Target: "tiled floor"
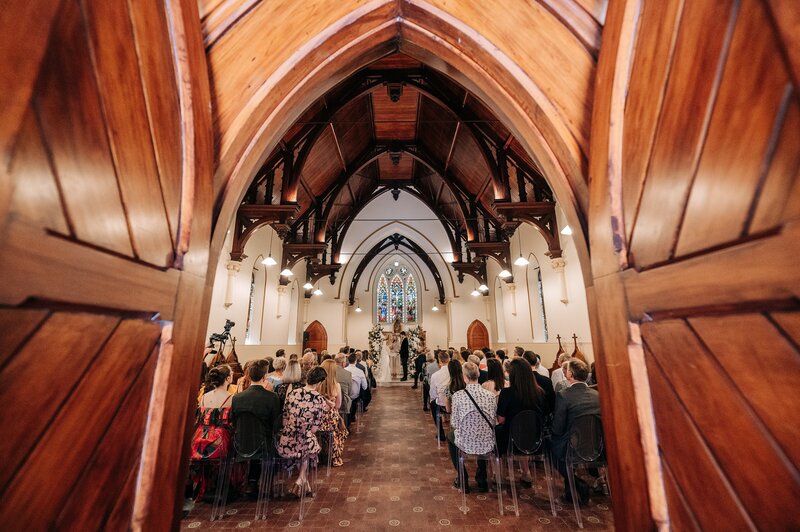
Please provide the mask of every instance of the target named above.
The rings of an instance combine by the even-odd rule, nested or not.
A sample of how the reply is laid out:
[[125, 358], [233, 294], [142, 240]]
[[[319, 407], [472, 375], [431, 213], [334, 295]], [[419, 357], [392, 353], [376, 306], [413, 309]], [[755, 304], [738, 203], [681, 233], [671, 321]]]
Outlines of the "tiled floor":
[[[347, 443], [344, 467], [331, 469], [331, 477], [326, 478], [324, 466], [320, 468], [316, 497], [301, 524], [298, 520], [299, 500], [270, 501], [268, 521], [254, 521], [255, 502], [235, 502], [228, 505], [226, 518], [209, 523], [210, 505], [200, 503], [181, 524], [182, 529], [258, 528], [265, 529], [299, 528], [304, 529], [394, 530], [412, 527], [418, 530], [448, 530], [489, 528], [501, 530], [550, 530], [578, 528], [572, 505], [557, 508], [558, 517], [551, 516], [543, 475], [540, 470], [538, 481], [541, 490], [520, 489], [520, 518], [514, 515], [508, 490], [504, 492], [505, 516], [500, 516], [495, 492], [467, 495], [469, 511], [466, 516], [459, 510], [461, 495], [452, 485], [455, 475], [446, 446], [437, 449], [434, 427], [429, 413], [422, 411], [420, 391], [404, 387], [386, 387], [376, 391], [360, 433], [356, 433], [355, 426]], [[585, 528], [596, 530], [614, 529], [609, 499], [595, 496], [582, 513]], [[561, 483], [558, 479], [556, 496], [560, 495]], [[468, 469], [474, 475], [474, 462]]]

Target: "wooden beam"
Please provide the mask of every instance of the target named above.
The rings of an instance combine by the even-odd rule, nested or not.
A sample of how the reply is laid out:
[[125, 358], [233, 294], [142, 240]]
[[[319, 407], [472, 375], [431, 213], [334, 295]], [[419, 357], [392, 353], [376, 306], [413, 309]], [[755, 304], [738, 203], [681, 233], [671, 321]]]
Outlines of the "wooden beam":
[[343, 154], [335, 129], [333, 122], [330, 122], [330, 126], [340, 163], [343, 171], [347, 172], [347, 165], [345, 160]]

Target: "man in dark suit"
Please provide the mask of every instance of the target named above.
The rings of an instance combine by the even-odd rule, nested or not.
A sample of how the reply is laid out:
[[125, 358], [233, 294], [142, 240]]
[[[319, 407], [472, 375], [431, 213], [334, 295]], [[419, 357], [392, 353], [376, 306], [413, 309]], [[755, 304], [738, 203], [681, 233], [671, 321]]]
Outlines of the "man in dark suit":
[[269, 365], [267, 361], [262, 359], [255, 362], [248, 367], [248, 375], [252, 382], [250, 386], [243, 392], [234, 395], [231, 408], [233, 413], [235, 426], [234, 439], [237, 452], [236, 461], [243, 461], [252, 460], [248, 477], [250, 484], [248, 491], [254, 491], [254, 484], [258, 480], [260, 473], [261, 458], [267, 453], [273, 453], [273, 437], [279, 430], [281, 415], [279, 397], [273, 392], [265, 388], [268, 384], [266, 377], [269, 370]]
[[[600, 416], [600, 410], [599, 395], [597, 391], [588, 387], [586, 383], [589, 372], [587, 364], [578, 359], [573, 358], [569, 362], [564, 373], [565, 377], [569, 383], [569, 387], [562, 390], [556, 395], [556, 400], [553, 424], [553, 456], [557, 463], [557, 466], [565, 481], [565, 502], [572, 502], [567, 482], [566, 457], [570, 435], [575, 421], [578, 417], [590, 415]], [[586, 482], [576, 477], [576, 485], [581, 504], [587, 504], [589, 496], [589, 487]]]
[[403, 371], [403, 376], [400, 381], [408, 381], [408, 371], [409, 349], [409, 345], [407, 336], [405, 331], [400, 332], [401, 339], [401, 344], [399, 353]]

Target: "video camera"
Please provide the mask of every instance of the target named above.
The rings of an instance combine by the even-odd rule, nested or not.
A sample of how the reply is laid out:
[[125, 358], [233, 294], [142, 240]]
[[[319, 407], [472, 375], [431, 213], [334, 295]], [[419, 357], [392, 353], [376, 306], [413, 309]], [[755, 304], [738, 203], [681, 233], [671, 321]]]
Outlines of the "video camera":
[[[223, 349], [226, 342], [230, 339], [230, 335], [231, 329], [235, 326], [235, 322], [228, 319], [227, 318], [222, 333], [212, 333], [209, 338], [209, 347], [214, 347], [216, 342], [220, 342], [220, 349]], [[211, 354], [215, 354], [217, 351], [212, 349]]]

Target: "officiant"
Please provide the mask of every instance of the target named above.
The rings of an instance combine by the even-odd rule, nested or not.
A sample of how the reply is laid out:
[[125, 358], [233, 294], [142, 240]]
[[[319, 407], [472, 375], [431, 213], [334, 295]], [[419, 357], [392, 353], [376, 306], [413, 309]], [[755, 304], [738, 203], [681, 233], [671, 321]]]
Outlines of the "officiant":
[[405, 331], [400, 332], [400, 333], [401, 340], [400, 351], [400, 359], [403, 371], [403, 376], [400, 381], [408, 381], [408, 371], [409, 349], [409, 344], [407, 336]]

